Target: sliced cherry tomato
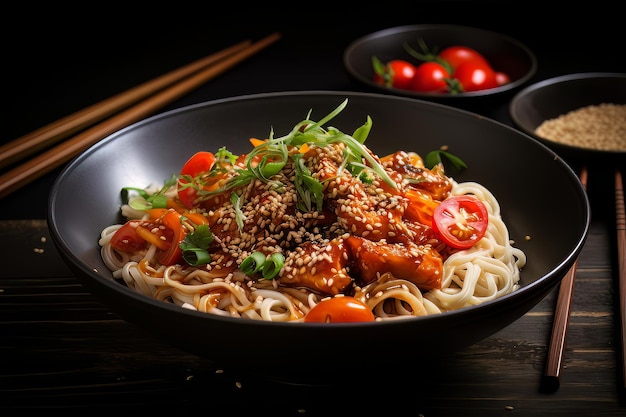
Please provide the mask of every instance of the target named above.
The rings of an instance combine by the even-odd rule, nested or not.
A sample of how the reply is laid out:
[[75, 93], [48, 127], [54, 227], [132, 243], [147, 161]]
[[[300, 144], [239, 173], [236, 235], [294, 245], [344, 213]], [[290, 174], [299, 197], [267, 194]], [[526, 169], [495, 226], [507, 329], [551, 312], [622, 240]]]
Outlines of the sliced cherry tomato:
[[447, 92], [447, 79], [451, 77], [446, 68], [442, 64], [435, 62], [430, 62], [424, 62], [416, 67], [413, 79], [410, 85], [410, 90], [421, 92]]
[[321, 301], [306, 314], [304, 318], [305, 322], [335, 323], [346, 322], [370, 322], [375, 320], [374, 314], [367, 305], [354, 297], [346, 296], [339, 296]]
[[468, 195], [450, 197], [442, 201], [433, 213], [433, 229], [440, 235], [442, 240], [448, 245], [454, 248], [461, 249], [465, 249], [470, 247], [477, 243], [485, 234], [488, 226], [488, 212], [485, 206], [478, 198]]
[[117, 230], [111, 238], [111, 244], [113, 248], [126, 253], [132, 253], [146, 248], [148, 243], [136, 233], [136, 227], [140, 225], [141, 221], [129, 221]]
[[489, 64], [484, 64], [477, 61], [468, 61], [460, 64], [453, 73], [452, 77], [458, 81], [462, 87], [462, 91], [467, 92], [477, 91], [497, 87], [498, 85], [496, 78], [496, 74]]
[[375, 68], [374, 80], [376, 83], [390, 87], [408, 90], [415, 73], [415, 66], [411, 63], [407, 61], [399, 59], [395, 60], [392, 60], [386, 63], [383, 68]]
[[[187, 175], [193, 177], [195, 177], [210, 170], [215, 162], [216, 159], [213, 153], [205, 151], [199, 151], [190, 157], [183, 166], [180, 172], [180, 175]], [[179, 200], [188, 208], [192, 208], [197, 197], [197, 192], [192, 186], [187, 188], [181, 189], [178, 192]], [[183, 184], [187, 183], [187, 179], [180, 178], [179, 183]]]
[[166, 214], [161, 217], [161, 221], [165, 228], [163, 232], [164, 239], [169, 244], [165, 250], [158, 249], [156, 253], [156, 257], [159, 262], [164, 265], [171, 265], [183, 262], [182, 261], [182, 251], [179, 246], [186, 236], [186, 232], [181, 223], [181, 214], [173, 210], [168, 210]]
[[[171, 265], [182, 262], [182, 252], [179, 245], [181, 241], [185, 239], [186, 235], [186, 230], [181, 223], [181, 214], [175, 210], [171, 209], [152, 209], [148, 211], [151, 220], [146, 221], [132, 220], [127, 222], [119, 229], [114, 234], [111, 239], [111, 244], [114, 248], [123, 252], [130, 253], [147, 248], [147, 244], [153, 244], [158, 247], [156, 253], [156, 257], [159, 262], [164, 265]], [[158, 227], [161, 225], [165, 227]]]
[[489, 65], [487, 59], [480, 53], [474, 49], [466, 46], [456, 45], [444, 48], [437, 54], [438, 58], [447, 62], [452, 72], [462, 63], [467, 62], [476, 62], [485, 65]]

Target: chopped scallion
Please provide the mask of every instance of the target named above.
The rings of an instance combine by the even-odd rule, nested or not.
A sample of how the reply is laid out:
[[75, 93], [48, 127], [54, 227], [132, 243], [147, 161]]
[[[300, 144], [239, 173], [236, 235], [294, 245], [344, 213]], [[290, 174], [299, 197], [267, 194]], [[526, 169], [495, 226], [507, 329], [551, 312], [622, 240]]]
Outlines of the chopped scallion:
[[252, 275], [257, 273], [262, 270], [263, 266], [266, 261], [266, 256], [261, 252], [258, 251], [254, 252], [243, 260], [240, 265], [240, 269], [247, 275]]

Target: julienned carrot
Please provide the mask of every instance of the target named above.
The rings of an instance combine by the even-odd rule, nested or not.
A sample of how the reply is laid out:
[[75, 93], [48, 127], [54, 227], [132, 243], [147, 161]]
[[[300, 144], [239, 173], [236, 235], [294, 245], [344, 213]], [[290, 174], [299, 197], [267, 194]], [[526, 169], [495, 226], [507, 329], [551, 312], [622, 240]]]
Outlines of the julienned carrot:
[[416, 189], [408, 189], [404, 196], [409, 199], [410, 203], [405, 212], [405, 216], [411, 219], [418, 220], [420, 223], [428, 225], [432, 224], [432, 218], [435, 208], [439, 205], [439, 201], [433, 199], [429, 194]]
[[251, 144], [255, 147], [259, 146], [267, 142], [267, 140], [265, 140], [254, 138], [250, 138], [250, 140]]

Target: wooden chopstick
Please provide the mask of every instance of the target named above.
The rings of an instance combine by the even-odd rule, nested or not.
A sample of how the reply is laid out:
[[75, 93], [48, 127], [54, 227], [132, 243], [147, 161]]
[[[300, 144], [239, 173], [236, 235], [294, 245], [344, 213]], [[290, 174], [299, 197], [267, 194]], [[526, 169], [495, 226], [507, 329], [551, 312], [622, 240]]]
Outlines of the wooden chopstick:
[[618, 256], [618, 271], [619, 311], [620, 315], [619, 319], [621, 343], [620, 345], [621, 353], [622, 378], [621, 393], [622, 396], [626, 395], [626, 211], [624, 199], [624, 191], [622, 177], [620, 170], [616, 168], [615, 173], [615, 193], [616, 215], [617, 242]]
[[82, 130], [172, 84], [220, 60], [249, 46], [252, 42], [247, 40], [198, 60], [178, 69], [83, 109], [29, 133], [0, 147], [0, 168], [3, 168], [43, 149]]
[[[563, 278], [560, 283], [552, 330], [545, 370], [542, 381], [542, 391], [551, 392], [558, 390], [560, 383], [560, 378], [562, 369], [564, 352], [567, 333], [572, 300], [575, 278], [578, 261], [577, 259]], [[580, 181], [586, 189], [587, 183], [587, 169], [583, 166], [579, 175]]]
[[7, 172], [0, 176], [0, 199], [47, 173], [71, 159], [90, 146], [107, 136], [120, 129], [140, 120], [199, 86], [275, 42], [281, 38], [281, 33], [273, 33], [249, 46], [223, 58], [212, 65], [163, 90], [141, 102], [84, 131], [52, 148], [38, 155], [21, 165]]

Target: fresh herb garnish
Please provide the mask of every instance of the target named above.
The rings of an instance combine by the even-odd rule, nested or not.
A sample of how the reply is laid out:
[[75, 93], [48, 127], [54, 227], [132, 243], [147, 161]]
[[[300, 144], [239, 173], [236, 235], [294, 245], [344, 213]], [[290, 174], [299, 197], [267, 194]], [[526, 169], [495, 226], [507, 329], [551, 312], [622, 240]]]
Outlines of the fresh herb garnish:
[[[172, 175], [172, 177], [164, 182], [164, 184], [160, 189], [153, 193], [150, 193], [144, 189], [133, 187], [123, 187], [121, 191], [122, 195], [122, 201], [137, 210], [146, 210], [156, 208], [166, 208], [167, 204], [167, 197], [166, 192], [177, 183], [177, 179], [176, 175]], [[138, 194], [134, 196], [130, 196], [131, 190]]]
[[265, 262], [262, 267], [262, 273], [264, 278], [270, 280], [274, 278], [278, 275], [284, 264], [284, 256], [279, 253], [273, 253]]
[[243, 230], [243, 225], [244, 227], [243, 221], [244, 216], [240, 206], [241, 204], [241, 197], [235, 193], [233, 193], [235, 192], [231, 193], [231, 202], [232, 202], [236, 217], [235, 218], [237, 226], [240, 231]]
[[459, 170], [467, 168], [467, 164], [463, 160], [449, 152], [439, 149], [441, 150], [435, 150], [430, 152], [426, 155], [425, 162], [426, 167], [432, 169], [439, 164], [443, 164], [443, 158], [444, 158], [451, 162], [456, 169]]
[[264, 279], [270, 280], [276, 277], [284, 265], [284, 256], [279, 253], [274, 253], [268, 257], [261, 252], [255, 251], [244, 259], [240, 265], [240, 269], [247, 275], [253, 275], [261, 272]]
[[313, 177], [311, 171], [306, 167], [302, 158], [303, 154], [293, 154], [294, 162], [294, 166], [296, 171], [295, 186], [300, 199], [298, 207], [301, 211], [308, 212], [312, 211], [314, 205], [320, 212], [322, 210], [323, 200], [323, 185], [320, 181]]
[[[343, 165], [338, 170], [346, 169], [359, 178], [371, 181], [371, 173], [375, 173], [394, 189], [398, 186], [389, 176], [382, 165], [363, 144], [371, 131], [372, 121], [368, 115], [365, 124], [355, 130], [352, 136], [348, 135], [333, 127], [326, 128], [322, 127], [335, 117], [347, 106], [347, 98], [334, 110], [317, 122], [310, 119], [310, 111], [305, 119], [295, 125], [291, 132], [284, 136], [276, 138], [272, 128], [268, 140], [254, 147], [246, 156], [244, 163], [246, 169], [236, 168], [237, 174], [226, 181], [223, 187], [212, 191], [198, 190], [198, 194], [207, 198], [211, 195], [234, 189], [248, 184], [256, 178], [268, 184], [272, 181], [272, 177], [279, 173], [291, 159], [294, 164], [297, 176], [296, 185], [301, 202], [299, 209], [313, 210], [313, 206], [320, 210], [323, 200], [323, 185], [316, 180], [300, 160], [301, 153], [290, 151], [291, 147], [302, 149], [311, 145], [323, 147], [334, 143], [341, 142], [345, 144]], [[280, 190], [282, 185], [275, 183], [275, 189]], [[219, 150], [227, 157], [229, 153], [223, 149]], [[233, 159], [228, 157], [228, 163], [232, 164]], [[225, 158], [218, 155], [218, 160]], [[364, 172], [371, 172], [367, 175], [363, 175]], [[216, 168], [221, 164], [216, 163]]]
[[182, 252], [182, 255], [185, 262], [192, 266], [196, 266], [211, 263], [211, 257], [208, 251], [208, 247], [212, 242], [214, 237], [208, 225], [203, 224], [196, 227], [192, 233], [186, 235], [182, 242], [180, 242], [179, 246]]
[[252, 275], [257, 273], [261, 271], [262, 267], [266, 260], [266, 256], [261, 252], [255, 251], [243, 260], [240, 265], [240, 269], [247, 275]]

